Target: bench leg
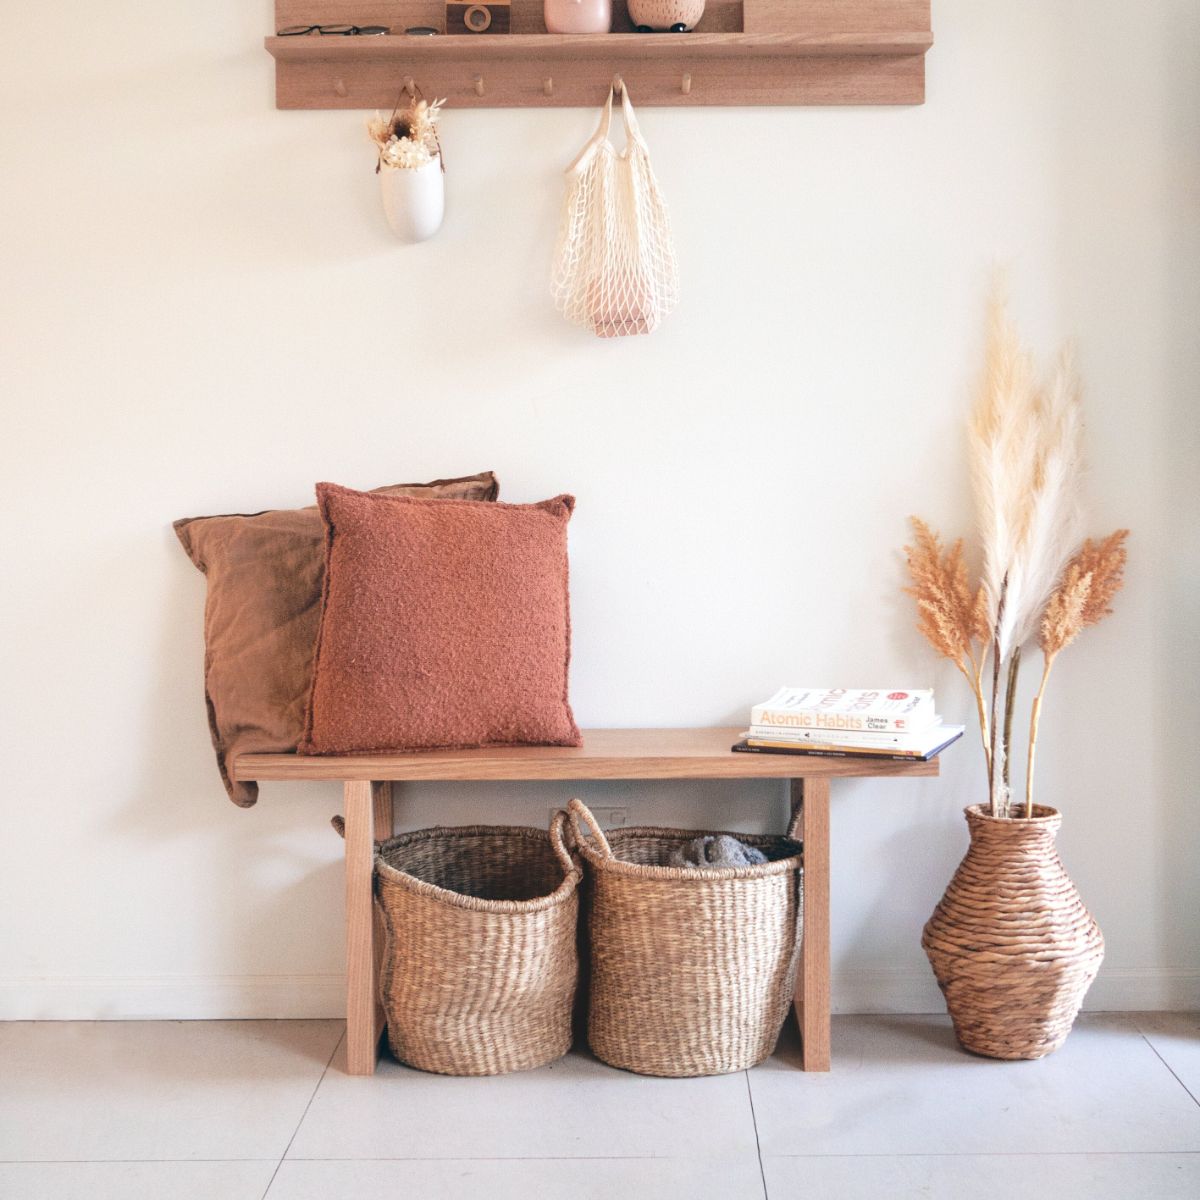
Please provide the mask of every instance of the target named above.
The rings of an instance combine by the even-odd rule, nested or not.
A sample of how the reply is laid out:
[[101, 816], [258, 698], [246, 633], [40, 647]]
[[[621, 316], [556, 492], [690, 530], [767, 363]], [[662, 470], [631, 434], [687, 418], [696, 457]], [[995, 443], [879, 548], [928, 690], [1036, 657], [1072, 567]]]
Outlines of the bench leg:
[[830, 786], [828, 779], [795, 779], [791, 783], [792, 806], [802, 806], [801, 836], [804, 846], [804, 900], [802, 949], [795, 996], [796, 1012], [802, 1039], [802, 1064], [805, 1071], [829, 1071], [831, 1058], [830, 933], [830, 835], [829, 812]]
[[392, 797], [391, 783], [345, 782], [344, 786], [345, 820], [346, 955], [347, 971], [347, 1070], [350, 1075], [370, 1075], [374, 1073], [379, 1039], [383, 1026], [382, 1011], [378, 1002], [378, 968], [381, 940], [377, 935], [373, 895], [373, 866], [375, 841], [391, 835]]

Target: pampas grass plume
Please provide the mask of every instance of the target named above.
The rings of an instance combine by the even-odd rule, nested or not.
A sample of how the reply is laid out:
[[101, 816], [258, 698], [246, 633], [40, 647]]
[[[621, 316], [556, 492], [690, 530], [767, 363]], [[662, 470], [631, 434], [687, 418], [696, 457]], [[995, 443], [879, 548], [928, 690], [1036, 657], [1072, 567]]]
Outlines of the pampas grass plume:
[[989, 626], [998, 633], [1002, 661], [1011, 649], [1011, 606], [1004, 601], [1010, 585], [1009, 575], [1021, 538], [1026, 516], [1027, 490], [1037, 457], [1033, 417], [1036, 407], [1033, 358], [1021, 345], [1014, 325], [1008, 318], [1002, 278], [995, 279], [988, 307], [988, 333], [984, 372], [969, 426], [970, 467], [983, 555], [982, 581], [987, 599]]
[[[939, 653], [954, 662], [971, 683], [977, 700], [989, 774], [992, 815], [1008, 816], [1010, 742], [1022, 648], [1036, 636], [1044, 655], [1042, 679], [1032, 706], [1025, 812], [1031, 812], [1034, 756], [1042, 697], [1054, 658], [1084, 630], [1110, 612], [1110, 601], [1123, 582], [1126, 530], [1082, 544], [1082, 387], [1071, 347], [1064, 348], [1043, 387], [1039, 386], [1033, 356], [1022, 344], [1008, 313], [1003, 275], [995, 275], [989, 297], [985, 361], [968, 427], [968, 456], [982, 552], [981, 584], [974, 592], [969, 585], [960, 541], [944, 550], [936, 533], [914, 518], [915, 544], [905, 547], [922, 633]], [[983, 666], [991, 652], [990, 716], [983, 695]], [[1001, 695], [1007, 695], [1003, 733], [999, 719]]]

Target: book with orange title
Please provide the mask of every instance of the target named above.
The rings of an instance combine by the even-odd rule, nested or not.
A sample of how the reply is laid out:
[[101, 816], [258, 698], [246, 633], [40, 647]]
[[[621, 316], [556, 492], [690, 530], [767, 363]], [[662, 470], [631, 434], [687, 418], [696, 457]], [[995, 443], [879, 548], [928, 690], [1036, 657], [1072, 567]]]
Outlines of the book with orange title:
[[937, 720], [932, 689], [831, 689], [782, 687], [767, 701], [752, 708], [751, 721], [757, 732], [783, 734], [790, 730], [823, 730], [843, 732], [882, 732], [915, 733], [933, 726]]

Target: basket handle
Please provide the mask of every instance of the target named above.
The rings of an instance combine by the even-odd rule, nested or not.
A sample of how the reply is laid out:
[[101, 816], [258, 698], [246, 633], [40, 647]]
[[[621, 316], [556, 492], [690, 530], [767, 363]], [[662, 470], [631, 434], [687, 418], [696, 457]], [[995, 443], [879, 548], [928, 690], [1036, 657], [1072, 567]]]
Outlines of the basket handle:
[[[330, 823], [335, 832], [345, 841], [345, 818], [341, 815], [336, 815], [331, 818]], [[378, 847], [384, 839], [376, 838], [374, 844]]]
[[800, 835], [803, 818], [803, 800], [800, 805], [796, 807], [795, 811], [790, 818], [788, 824], [785, 834], [786, 838], [796, 841], [802, 841]]
[[610, 844], [590, 810], [578, 798], [572, 798], [568, 805], [572, 826], [577, 842], [582, 844], [586, 838], [581, 827], [581, 821], [586, 825], [602, 857], [610, 860], [614, 857]]
[[568, 815], [565, 811], [560, 809], [553, 816], [549, 831], [549, 837], [551, 845], [562, 866], [568, 874], [576, 870], [577, 864], [566, 844], [566, 836], [568, 828]]

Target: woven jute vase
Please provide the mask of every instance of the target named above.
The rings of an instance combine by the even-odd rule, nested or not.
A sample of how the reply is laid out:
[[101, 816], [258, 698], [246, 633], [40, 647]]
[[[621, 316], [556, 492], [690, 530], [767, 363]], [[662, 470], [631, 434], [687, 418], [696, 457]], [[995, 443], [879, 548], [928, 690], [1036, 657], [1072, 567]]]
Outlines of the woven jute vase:
[[548, 833], [532, 828], [482, 826], [426, 829], [394, 838], [378, 846], [375, 867], [376, 903], [387, 933], [380, 986], [390, 1047], [398, 1059], [423, 1070], [451, 1075], [490, 1075], [536, 1068], [564, 1055], [572, 1043], [572, 1013], [579, 971], [577, 940], [579, 865], [564, 843], [565, 819], [560, 814]]
[[969, 1051], [999, 1059], [1037, 1059], [1057, 1049], [1066, 1038], [1103, 958], [1103, 936], [1064, 868], [1054, 843], [1062, 815], [1050, 807], [1034, 806], [1032, 818], [995, 818], [976, 805], [965, 810], [970, 836], [970, 848], [923, 932], [922, 943], [946, 1000], [958, 1040]]

